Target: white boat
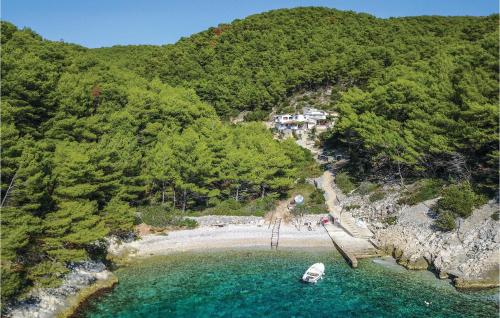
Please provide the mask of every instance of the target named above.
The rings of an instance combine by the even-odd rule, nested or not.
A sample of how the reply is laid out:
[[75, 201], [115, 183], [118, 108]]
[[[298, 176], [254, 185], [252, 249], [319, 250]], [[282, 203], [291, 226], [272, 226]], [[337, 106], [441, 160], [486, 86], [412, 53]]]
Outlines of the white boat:
[[302, 281], [309, 283], [316, 283], [320, 278], [321, 280], [324, 274], [325, 268], [325, 267], [323, 263], [316, 263], [309, 267], [308, 269], [304, 274], [302, 278]]

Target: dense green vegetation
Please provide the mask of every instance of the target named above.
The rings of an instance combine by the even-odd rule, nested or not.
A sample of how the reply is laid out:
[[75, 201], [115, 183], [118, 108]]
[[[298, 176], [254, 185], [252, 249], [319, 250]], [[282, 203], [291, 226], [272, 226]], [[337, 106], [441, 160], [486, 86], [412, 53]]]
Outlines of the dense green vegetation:
[[198, 224], [195, 220], [183, 217], [186, 216], [179, 213], [174, 213], [168, 206], [164, 205], [151, 205], [147, 206], [141, 206], [137, 214], [138, 223], [143, 223], [157, 228], [162, 230], [166, 228], [194, 228], [198, 226]]
[[43, 40], [30, 30], [19, 30], [9, 23], [2, 23], [2, 232], [2, 302], [22, 293], [31, 286], [56, 286], [67, 271], [66, 265], [102, 255], [97, 250], [106, 247], [100, 243], [106, 235], [124, 235], [131, 231], [136, 219], [136, 210], [143, 211], [145, 220], [156, 225], [190, 225], [173, 216], [159, 216], [148, 210], [147, 205], [164, 205], [172, 210], [184, 212], [212, 207], [229, 199], [244, 203], [270, 194], [285, 195], [296, 179], [306, 177], [314, 164], [311, 154], [299, 147], [291, 140], [280, 142], [273, 139], [271, 134], [260, 122], [235, 126], [221, 121], [212, 107], [201, 101], [191, 89], [171, 87], [157, 79], [145, 79], [131, 72], [95, 58], [89, 50], [77, 46]]
[[324, 191], [315, 187], [315, 186], [309, 183], [303, 182], [299, 182], [294, 188], [289, 191], [289, 197], [294, 197], [297, 195], [302, 195], [304, 199], [303, 203], [295, 206], [295, 211], [291, 211], [297, 216], [308, 214], [324, 214], [328, 211], [327, 207], [325, 203], [324, 195]]
[[311, 214], [328, 214], [328, 209], [325, 203], [324, 197], [324, 193], [322, 190], [314, 188], [312, 185], [308, 184], [303, 186], [299, 188], [306, 190], [300, 192], [306, 194], [304, 198], [304, 202], [300, 204], [296, 204], [290, 211], [290, 215], [291, 214], [295, 220], [297, 228], [300, 230], [303, 224], [303, 219], [304, 215]]
[[356, 186], [352, 178], [346, 171], [339, 173], [335, 176], [335, 182], [339, 189], [345, 194], [349, 194], [356, 189]]
[[320, 189], [314, 189], [314, 191], [309, 194], [308, 197], [305, 198], [304, 203], [302, 206], [305, 215], [306, 214], [326, 214], [328, 213], [328, 209], [325, 203], [324, 195], [324, 191]]
[[[350, 155], [352, 170], [359, 174], [390, 173], [401, 179], [426, 177], [470, 181], [476, 190], [493, 192], [498, 186], [498, 16], [480, 17], [426, 17], [379, 19], [369, 15], [319, 8], [300, 8], [273, 11], [212, 28], [168, 46], [124, 46], [91, 50], [76, 45], [47, 41], [28, 29], [20, 30], [6, 21], [1, 24], [2, 126], [1, 165], [2, 221], [2, 302], [21, 294], [32, 286], [54, 286], [67, 271], [66, 265], [94, 257], [100, 241], [107, 235], [122, 235], [130, 231], [134, 223], [137, 209], [152, 204], [187, 213], [229, 204], [244, 206], [255, 199], [286, 194], [295, 181], [316, 172], [311, 155], [290, 141], [277, 142], [261, 124], [251, 123], [235, 126], [221, 120], [242, 110], [250, 110], [247, 120], [260, 120], [295, 91], [332, 85], [331, 106], [342, 114], [338, 126], [323, 136], [325, 142], [343, 146]], [[352, 192], [355, 183], [346, 174], [344, 192]], [[455, 214], [451, 205], [443, 210]]]
[[455, 218], [466, 218], [471, 215], [474, 207], [477, 207], [485, 203], [485, 197], [477, 194], [474, 192], [469, 183], [463, 182], [465, 183], [455, 184], [451, 185], [443, 190], [441, 198], [437, 202], [434, 209], [438, 216], [435, 224], [440, 230], [447, 231], [453, 230], [456, 226]]
[[446, 179], [469, 179], [491, 193], [497, 188], [498, 176], [498, 15], [486, 17], [422, 17], [379, 19], [369, 15], [318, 8], [301, 8], [289, 10], [277, 10], [216, 27], [164, 47], [116, 47], [97, 50], [99, 56], [130, 68], [147, 77], [159, 76], [166, 83], [192, 87], [202, 99], [214, 105], [218, 113], [225, 116], [244, 109], [256, 111], [269, 110], [295, 91], [325, 85], [333, 85], [332, 106], [338, 109], [342, 116], [338, 126], [324, 138], [337, 145], [344, 144], [350, 154], [356, 173], [390, 172], [400, 177], [438, 177]]
[[267, 196], [246, 202], [238, 201], [232, 198], [219, 203], [213, 207], [203, 210], [204, 211], [196, 215], [221, 215], [244, 216], [264, 216], [268, 212], [274, 209], [277, 205], [278, 199], [275, 195], [267, 195]]
[[402, 180], [407, 177], [436, 177], [448, 180], [464, 180], [474, 182], [479, 190], [494, 193], [498, 186], [498, 15], [485, 18], [422, 18], [390, 20], [388, 24], [399, 22], [393, 35], [388, 33], [383, 48], [378, 48], [379, 52], [391, 53], [383, 58], [369, 58], [364, 62], [371, 66], [365, 84], [357, 84], [340, 94], [336, 106], [342, 116], [335, 128], [325, 139], [344, 145], [351, 158], [351, 171], [359, 175], [378, 173], [390, 173]]

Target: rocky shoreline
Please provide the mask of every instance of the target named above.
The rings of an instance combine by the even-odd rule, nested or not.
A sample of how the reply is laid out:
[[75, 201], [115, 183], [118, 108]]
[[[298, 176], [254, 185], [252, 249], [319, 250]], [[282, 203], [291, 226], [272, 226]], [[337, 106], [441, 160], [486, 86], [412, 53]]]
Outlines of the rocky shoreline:
[[[479, 289], [499, 286], [498, 275], [498, 265], [500, 246], [499, 222], [490, 218], [491, 214], [499, 207], [497, 203], [492, 202], [476, 210], [470, 218], [462, 221], [458, 230], [450, 233], [442, 233], [433, 229], [429, 209], [434, 201], [429, 201], [413, 206], [397, 206], [394, 188], [384, 199], [377, 202], [369, 202], [366, 197], [355, 195], [347, 197], [342, 195], [339, 189], [334, 189], [340, 194], [339, 202], [345, 208], [349, 206], [360, 206], [350, 210], [353, 216], [366, 222], [375, 234], [373, 241], [381, 249], [396, 259], [397, 263], [411, 270], [434, 270], [440, 279], [452, 279], [457, 289]], [[27, 300], [8, 311], [7, 317], [26, 318], [72, 317], [93, 297], [111, 289], [119, 282], [116, 276], [106, 268], [102, 262], [86, 262], [73, 267], [61, 286], [57, 288], [36, 289], [31, 292]], [[195, 218], [202, 228], [210, 228], [222, 226], [249, 226], [257, 228], [263, 225], [263, 217], [227, 216], [204, 216]], [[108, 256], [118, 263], [125, 264], [132, 258], [138, 253], [132, 246], [138, 241], [122, 242], [109, 238]], [[397, 220], [396, 224], [388, 225], [383, 220], [395, 216]], [[315, 221], [320, 215], [307, 215], [304, 219], [308, 221]]]
[[73, 301], [72, 305], [59, 315], [57, 316], [60, 318], [73, 318], [80, 317], [83, 311], [91, 300], [98, 298], [104, 294], [113, 290], [116, 284], [118, 284], [118, 278], [114, 275], [106, 280], [100, 280], [88, 287], [78, 293], [75, 297], [75, 301]]
[[[264, 218], [249, 216], [205, 216], [201, 217], [193, 217], [200, 225], [199, 234], [196, 230], [183, 230], [166, 233], [148, 235], [142, 240], [134, 240], [131, 236], [126, 242], [112, 237], [107, 239], [108, 247], [108, 258], [118, 266], [127, 264], [140, 255], [138, 248], [133, 246], [138, 244], [143, 247], [143, 251], [147, 250], [154, 241], [160, 240], [161, 246], [165, 248], [170, 252], [181, 251], [190, 244], [196, 247], [198, 243], [200, 249], [211, 245], [205, 240], [215, 234], [223, 237], [216, 236], [212, 239], [214, 244], [220, 243], [225, 249], [230, 242], [237, 242], [236, 246], [241, 245], [257, 245], [268, 246], [268, 224], [264, 225]], [[19, 303], [9, 310], [6, 316], [14, 318], [33, 318], [72, 317], [92, 298], [113, 288], [118, 282], [117, 277], [105, 267], [104, 263], [96, 262], [87, 262], [70, 267], [70, 273], [66, 275], [61, 286], [57, 288], [42, 288], [33, 290], [25, 301]], [[317, 242], [319, 232], [303, 232], [305, 242], [309, 242], [308, 238], [313, 237]], [[304, 220], [319, 219], [319, 215], [304, 216]], [[196, 236], [200, 242], [191, 241], [190, 236]], [[178, 244], [178, 240], [189, 244], [183, 247]], [[151, 256], [150, 252], [143, 255], [141, 256]], [[227, 240], [227, 242], [219, 241], [221, 239]], [[286, 230], [282, 236], [286, 237]], [[255, 237], [249, 236], [253, 232]], [[237, 241], [240, 236], [242, 242]], [[225, 237], [225, 231], [229, 231]], [[181, 235], [178, 239], [174, 237]], [[233, 227], [235, 231], [230, 231]]]
[[71, 317], [82, 304], [90, 297], [95, 294], [103, 291], [112, 289], [118, 281], [115, 275], [107, 269], [103, 263], [97, 262], [86, 262], [73, 266], [69, 274], [65, 276], [62, 285], [56, 288], [39, 288], [32, 291], [25, 301], [18, 304], [7, 313], [5, 317], [20, 318], [36, 318], [65, 317]]
[[[456, 289], [475, 289], [488, 288], [500, 286], [499, 279], [500, 243], [500, 227], [499, 222], [492, 219], [491, 215], [499, 209], [499, 204], [493, 201], [475, 210], [470, 218], [459, 220], [458, 229], [451, 232], [441, 232], [434, 228], [431, 208], [436, 199], [423, 202], [414, 206], [400, 205], [398, 201], [401, 192], [398, 185], [389, 185], [382, 187], [386, 197], [376, 202], [370, 202], [368, 195], [339, 195], [339, 200], [344, 209], [349, 209], [353, 216], [366, 222], [375, 234], [374, 241], [378, 247], [395, 258], [398, 264], [412, 270], [433, 270], [440, 279], [452, 279]], [[337, 194], [342, 192], [336, 187]]]

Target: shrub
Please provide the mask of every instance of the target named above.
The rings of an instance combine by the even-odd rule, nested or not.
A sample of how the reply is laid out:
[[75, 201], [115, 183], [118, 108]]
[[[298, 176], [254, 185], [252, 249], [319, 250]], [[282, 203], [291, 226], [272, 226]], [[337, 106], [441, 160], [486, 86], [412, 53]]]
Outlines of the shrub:
[[454, 229], [455, 229], [456, 225], [455, 218], [451, 212], [446, 211], [439, 214], [437, 219], [435, 222], [435, 226], [439, 229], [443, 231], [450, 231]]
[[312, 162], [303, 166], [299, 172], [300, 173], [297, 174], [303, 178], [315, 178], [321, 176], [323, 173], [322, 165], [321, 167], [317, 162], [313, 161]]
[[358, 193], [362, 195], [366, 195], [374, 191], [379, 187], [377, 184], [369, 182], [362, 182], [359, 187], [357, 191]]
[[59, 286], [61, 282], [64, 275], [69, 272], [68, 268], [62, 263], [55, 261], [46, 260], [39, 263], [32, 267], [28, 275], [28, 279], [35, 282], [37, 286], [42, 287], [51, 288]]
[[7, 263], [3, 263], [0, 269], [0, 275], [2, 284], [1, 299], [1, 307], [5, 309], [8, 304], [8, 301], [20, 293], [23, 289], [23, 285], [25, 285], [25, 281], [20, 273], [11, 268], [11, 265]]
[[375, 202], [380, 200], [384, 198], [385, 196], [385, 192], [381, 191], [377, 191], [373, 193], [369, 196], [369, 201], [371, 202]]
[[475, 202], [474, 207], [480, 207], [480, 206], [488, 203], [488, 199], [486, 195], [480, 194], [476, 194], [476, 198]]
[[299, 205], [295, 206], [293, 210], [290, 211], [293, 216], [296, 217], [306, 214], [324, 214], [328, 213], [328, 209], [324, 203], [320, 204], [310, 203], [312, 202], [306, 202], [306, 203]]
[[194, 228], [198, 226], [198, 223], [194, 220], [183, 217], [185, 216], [179, 215], [176, 211], [171, 209], [167, 206], [156, 205], [154, 206], [147, 206], [139, 208], [139, 221], [152, 226], [159, 227], [167, 227], [171, 226], [187, 228]]
[[348, 194], [354, 190], [355, 189], [355, 185], [350, 176], [345, 172], [340, 172], [342, 173], [337, 174], [335, 178], [335, 183], [344, 194]]
[[309, 201], [314, 204], [323, 204], [325, 203], [324, 192], [323, 190], [319, 189], [315, 189], [309, 196]]
[[277, 195], [269, 195], [262, 198], [260, 198], [250, 202], [243, 207], [243, 215], [264, 216], [268, 212], [272, 210], [276, 207], [277, 203]]
[[500, 211], [495, 211], [491, 216], [492, 219], [496, 221], [498, 221], [500, 218]]
[[445, 231], [449, 231], [455, 228], [455, 220], [457, 217], [468, 218], [472, 213], [474, 208], [485, 203], [486, 199], [484, 196], [476, 194], [471, 187], [469, 183], [464, 183], [466, 182], [450, 186], [442, 191], [442, 196], [434, 207], [434, 209], [438, 215], [435, 225], [440, 229]]
[[461, 183], [463, 184], [452, 185], [447, 188], [443, 190], [442, 197], [438, 201], [435, 209], [438, 214], [441, 214], [445, 212], [449, 212], [453, 215], [465, 218], [469, 217], [472, 213], [474, 207], [482, 203], [484, 199], [480, 196], [476, 195], [469, 183]]
[[241, 213], [242, 203], [233, 199], [229, 199], [224, 201], [219, 202], [213, 207], [204, 210], [202, 214], [209, 215], [240, 215]]
[[346, 206], [345, 205], [344, 210], [348, 211], [360, 208], [361, 206], [357, 204], [354, 204], [350, 205]]
[[268, 111], [260, 110], [256, 110], [254, 111], [249, 112], [244, 116], [244, 120], [247, 121], [263, 121], [267, 120], [269, 116], [269, 112]]
[[389, 225], [393, 225], [397, 223], [397, 217], [395, 216], [389, 216], [385, 219], [385, 223]]
[[415, 205], [421, 202], [435, 198], [439, 196], [442, 188], [444, 185], [444, 181], [437, 179], [424, 179], [419, 181], [414, 192], [412, 193], [407, 193], [400, 199], [398, 203], [402, 204]]
[[287, 197], [293, 197], [299, 194], [303, 196], [305, 197], [303, 198], [309, 198], [312, 193], [316, 190], [315, 186], [307, 182], [305, 183], [300, 183], [296, 184], [293, 188], [288, 190], [287, 195]]
[[294, 107], [290, 106], [282, 106], [281, 109], [278, 109], [278, 113], [292, 113], [296, 112], [296, 109]]
[[198, 222], [195, 220], [188, 218], [182, 218], [172, 225], [176, 226], [183, 227], [191, 229], [198, 227]]
[[277, 195], [269, 195], [246, 203], [236, 201], [233, 199], [229, 199], [225, 201], [220, 202], [215, 206], [211, 208], [205, 210], [200, 214], [205, 215], [220, 215], [243, 216], [263, 216], [269, 211], [275, 208], [277, 203]]
[[307, 208], [305, 204], [302, 204], [294, 206], [294, 208], [290, 210], [291, 215], [295, 218], [298, 218], [304, 215], [305, 214], [307, 214]]
[[305, 214], [324, 214], [328, 213], [328, 211], [327, 206], [323, 203], [319, 204], [313, 203], [307, 203], [309, 204], [305, 204]]

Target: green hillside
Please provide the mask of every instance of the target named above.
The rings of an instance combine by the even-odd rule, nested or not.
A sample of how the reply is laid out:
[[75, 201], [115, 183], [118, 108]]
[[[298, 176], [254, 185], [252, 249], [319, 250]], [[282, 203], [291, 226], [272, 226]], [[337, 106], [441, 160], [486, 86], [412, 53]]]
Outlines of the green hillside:
[[162, 203], [168, 210], [189, 212], [212, 207], [229, 200], [251, 201], [269, 194], [285, 195], [297, 179], [306, 177], [315, 171], [311, 155], [291, 141], [274, 141], [270, 132], [258, 123], [231, 125], [224, 119], [243, 110], [268, 113], [296, 91], [331, 85], [333, 90], [330, 108], [339, 110], [341, 117], [334, 130], [323, 136], [325, 142], [350, 150], [352, 165], [364, 174], [386, 171], [412, 177], [438, 177], [448, 180], [471, 180], [476, 190], [490, 194], [498, 188], [498, 16], [480, 17], [425, 17], [378, 19], [370, 15], [319, 8], [301, 8], [267, 12], [213, 28], [167, 46], [123, 46], [95, 49], [45, 40], [29, 29], [19, 29], [7, 21], [1, 24], [2, 121], [1, 125], [2, 259], [2, 303], [17, 297], [33, 286], [55, 286], [72, 262], [102, 257], [102, 246], [94, 243], [111, 234], [123, 235], [131, 231], [138, 209]]
[[[440, 63], [447, 56], [450, 72], [473, 61], [467, 60], [459, 63], [464, 57], [478, 54], [494, 54], [498, 28], [498, 16], [483, 17], [420, 17], [389, 19], [378, 19], [370, 15], [319, 8], [299, 8], [278, 10], [252, 16], [213, 28], [181, 40], [175, 44], [161, 47], [143, 46], [121, 46], [94, 50], [98, 55], [135, 71], [145, 77], [158, 77], [167, 84], [193, 87], [202, 99], [212, 104], [221, 115], [229, 114], [237, 110], [269, 109], [289, 94], [301, 87], [311, 87], [326, 83], [336, 84], [341, 91], [354, 86], [365, 88], [376, 85], [395, 72], [414, 71], [435, 78], [436, 74], [428, 74], [434, 63]], [[469, 65], [473, 68], [487, 65]], [[410, 69], [401, 69], [404, 65]]]
[[376, 170], [402, 171], [404, 175], [460, 179], [466, 175], [488, 191], [496, 190], [498, 181], [498, 53], [499, 23], [498, 14], [487, 17], [442, 17], [434, 16], [382, 19], [368, 15], [322, 8], [299, 8], [272, 11], [222, 25], [181, 40], [177, 44], [160, 47], [144, 46], [116, 47], [93, 50], [99, 57], [136, 72], [145, 78], [158, 78], [171, 85], [193, 88], [201, 99], [214, 106], [218, 114], [225, 117], [243, 110], [255, 111], [258, 119], [261, 113], [268, 113], [296, 91], [328, 85], [333, 85], [331, 105], [343, 115], [335, 130], [323, 138], [328, 142], [356, 150], [351, 154], [353, 170], [364, 173]]
[[161, 210], [182, 213], [214, 206], [228, 200], [246, 202], [272, 194], [272, 198], [286, 194], [295, 180], [317, 170], [310, 154], [290, 140], [281, 142], [274, 140], [271, 133], [262, 125], [257, 123], [235, 126], [220, 120], [212, 106], [200, 100], [192, 89], [170, 87], [157, 79], [145, 79], [124, 68], [96, 59], [90, 51], [77, 46], [43, 40], [30, 30], [19, 30], [5, 21], [2, 25], [2, 159], [2, 210], [1, 219], [2, 303], [21, 295], [32, 286], [56, 286], [72, 262], [102, 258], [104, 244], [95, 244], [108, 235], [128, 235], [136, 221], [136, 213], [152, 205], [162, 205]]

